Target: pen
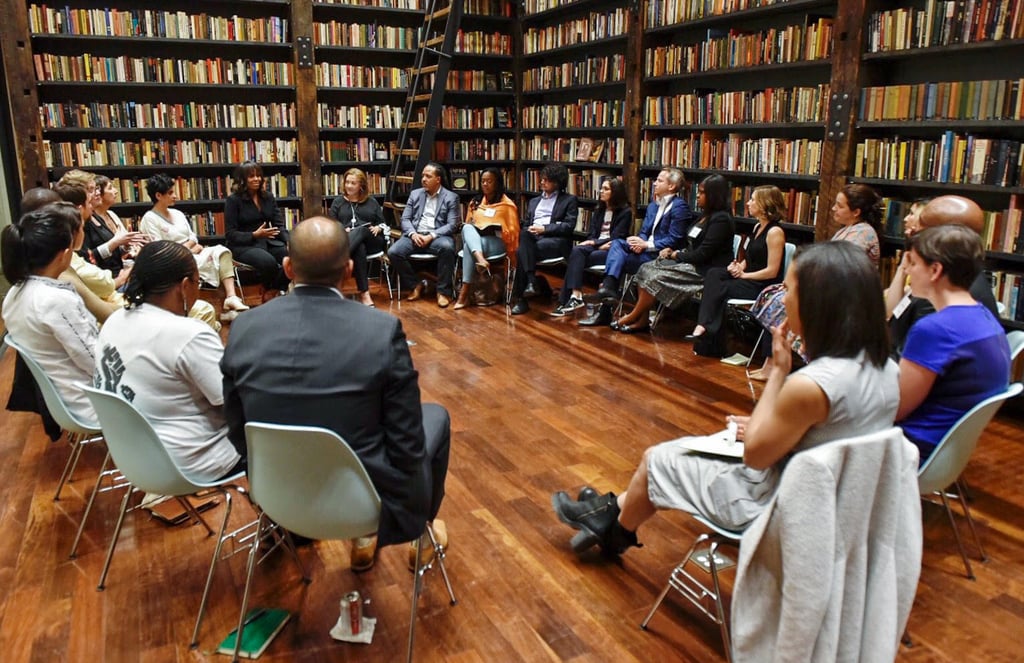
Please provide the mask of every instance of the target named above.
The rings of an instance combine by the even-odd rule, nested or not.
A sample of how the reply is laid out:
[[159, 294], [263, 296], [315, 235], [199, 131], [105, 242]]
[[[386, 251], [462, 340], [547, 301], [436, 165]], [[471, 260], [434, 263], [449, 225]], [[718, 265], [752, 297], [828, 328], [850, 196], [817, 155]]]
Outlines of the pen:
[[244, 628], [256, 620], [261, 617], [267, 612], [267, 608], [260, 608], [251, 613], [250, 616], [242, 623], [242, 629], [244, 632]]

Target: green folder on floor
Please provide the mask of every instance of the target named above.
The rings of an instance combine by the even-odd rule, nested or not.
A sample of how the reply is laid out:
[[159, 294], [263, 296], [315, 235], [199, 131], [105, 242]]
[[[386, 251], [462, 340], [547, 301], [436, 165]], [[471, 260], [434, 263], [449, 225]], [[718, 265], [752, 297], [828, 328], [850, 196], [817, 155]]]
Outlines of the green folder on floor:
[[[253, 608], [246, 616], [239, 656], [243, 658], [255, 659], [262, 655], [272, 641], [284, 626], [290, 617], [290, 613], [285, 609], [265, 608]], [[220, 644], [217, 651], [222, 654], [232, 655], [234, 651], [237, 628], [229, 633]]]

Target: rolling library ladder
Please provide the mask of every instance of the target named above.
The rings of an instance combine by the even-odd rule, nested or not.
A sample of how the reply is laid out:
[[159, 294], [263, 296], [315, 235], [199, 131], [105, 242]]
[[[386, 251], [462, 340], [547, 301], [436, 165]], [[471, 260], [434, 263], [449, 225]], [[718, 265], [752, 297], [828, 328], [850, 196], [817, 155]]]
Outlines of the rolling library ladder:
[[385, 206], [399, 214], [410, 191], [424, 167], [431, 159], [435, 134], [440, 120], [447, 80], [463, 10], [463, 0], [428, 0], [414, 65], [410, 72], [408, 92], [402, 115], [402, 121], [388, 177]]

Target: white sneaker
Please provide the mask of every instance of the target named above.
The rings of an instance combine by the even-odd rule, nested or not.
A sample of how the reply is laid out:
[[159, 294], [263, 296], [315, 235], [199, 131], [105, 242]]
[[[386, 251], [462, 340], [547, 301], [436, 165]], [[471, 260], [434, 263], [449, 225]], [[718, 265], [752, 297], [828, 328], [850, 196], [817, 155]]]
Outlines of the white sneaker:
[[226, 297], [224, 301], [224, 307], [225, 311], [242, 311], [249, 310], [249, 308], [240, 297], [236, 296]]

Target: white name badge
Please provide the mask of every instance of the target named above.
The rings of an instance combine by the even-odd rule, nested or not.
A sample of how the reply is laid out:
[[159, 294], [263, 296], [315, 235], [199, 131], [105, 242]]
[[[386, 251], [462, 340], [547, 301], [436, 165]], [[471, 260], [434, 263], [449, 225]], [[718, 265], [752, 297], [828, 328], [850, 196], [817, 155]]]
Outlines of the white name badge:
[[492, 217], [496, 216], [496, 208], [489, 208], [484, 210], [484, 216], [487, 217]]
[[689, 238], [694, 239], [699, 236], [703, 229], [699, 226], [695, 225], [689, 230], [688, 234]]
[[903, 298], [895, 308], [893, 311], [893, 317], [897, 319], [901, 316], [904, 311], [908, 308], [911, 302], [911, 297], [909, 293], [903, 296]]

